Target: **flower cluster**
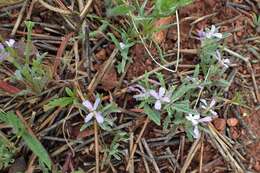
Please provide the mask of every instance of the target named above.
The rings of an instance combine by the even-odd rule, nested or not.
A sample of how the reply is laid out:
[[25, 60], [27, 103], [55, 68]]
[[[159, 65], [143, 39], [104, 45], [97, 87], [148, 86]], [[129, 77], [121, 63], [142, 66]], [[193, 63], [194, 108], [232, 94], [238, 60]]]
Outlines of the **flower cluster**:
[[207, 123], [212, 121], [212, 117], [209, 116], [201, 118], [200, 114], [192, 115], [194, 114], [188, 114], [190, 115], [186, 116], [186, 119], [190, 121], [191, 121], [192, 124], [194, 129], [193, 130], [193, 137], [195, 138], [199, 138], [200, 134], [199, 128], [198, 127], [199, 123]]
[[147, 90], [140, 85], [129, 86], [129, 91], [138, 92], [138, 94], [133, 96], [136, 100], [142, 100], [148, 97], [151, 97], [156, 100], [155, 101], [154, 108], [157, 110], [161, 110], [162, 104], [171, 102], [170, 101], [171, 93], [166, 91], [167, 90], [163, 87], [160, 87], [158, 92], [155, 90]]
[[94, 105], [88, 100], [84, 100], [82, 104], [87, 108], [89, 112], [86, 116], [84, 121], [86, 122], [84, 123], [88, 123], [91, 119], [92, 120], [93, 117], [95, 117], [96, 121], [100, 124], [102, 124], [104, 122], [104, 118], [102, 114], [102, 113], [97, 110], [101, 100], [99, 100], [101, 99], [97, 97], [95, 101]]
[[205, 31], [201, 30], [198, 32], [198, 35], [200, 40], [209, 39], [216, 38], [220, 39], [224, 36], [222, 34], [218, 32], [218, 27], [217, 29], [215, 25], [213, 25], [212, 24], [211, 29], [207, 29], [207, 27]]
[[[193, 136], [194, 138], [198, 138], [200, 136], [200, 132], [198, 126], [201, 123], [208, 123], [212, 121], [212, 120], [218, 116], [217, 112], [214, 111], [213, 108], [216, 104], [216, 100], [214, 99], [213, 98], [209, 104], [208, 103], [205, 99], [201, 99], [200, 101], [201, 103], [200, 107], [202, 110], [205, 115], [206, 113], [206, 116], [202, 117], [201, 116], [199, 113], [194, 115], [192, 114], [190, 114], [187, 116], [186, 117], [187, 120], [191, 121], [191, 122], [193, 126]], [[209, 116], [208, 114], [209, 112]]]
[[[4, 60], [9, 56], [9, 52], [6, 51], [5, 48], [4, 44], [0, 43], [0, 62]], [[15, 42], [16, 41], [12, 39], [10, 39], [6, 41], [5, 40], [5, 44], [9, 47], [13, 47]]]
[[227, 69], [230, 65], [231, 63], [229, 59], [222, 59], [219, 49], [218, 51], [217, 49], [215, 57], [217, 60], [220, 66], [224, 68], [225, 69]]

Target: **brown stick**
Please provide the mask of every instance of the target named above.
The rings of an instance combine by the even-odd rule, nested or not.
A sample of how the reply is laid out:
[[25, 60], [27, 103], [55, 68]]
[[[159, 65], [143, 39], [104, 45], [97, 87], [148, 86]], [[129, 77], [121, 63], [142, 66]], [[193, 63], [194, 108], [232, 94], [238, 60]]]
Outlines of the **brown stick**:
[[127, 164], [126, 171], [128, 171], [131, 164], [131, 160], [133, 159], [135, 152], [137, 148], [137, 146], [140, 141], [146, 127], [149, 122], [149, 118], [147, 117], [144, 123], [144, 125], [135, 143], [132, 149], [129, 159]]
[[95, 134], [94, 132], [95, 140], [95, 152], [96, 166], [96, 173], [99, 173], [99, 149], [98, 134], [98, 128], [96, 120], [94, 122], [94, 130]]

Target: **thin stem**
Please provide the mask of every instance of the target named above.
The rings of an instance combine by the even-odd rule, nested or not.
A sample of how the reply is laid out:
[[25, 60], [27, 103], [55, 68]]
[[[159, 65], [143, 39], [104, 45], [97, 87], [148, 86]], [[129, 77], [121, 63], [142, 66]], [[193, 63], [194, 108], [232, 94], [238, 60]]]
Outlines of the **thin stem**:
[[137, 148], [137, 146], [140, 141], [146, 127], [149, 122], [149, 118], [147, 117], [144, 124], [142, 129], [135, 143], [134, 142], [134, 146], [132, 148], [129, 159], [127, 164], [126, 171], [128, 171], [131, 165], [131, 162], [134, 156], [135, 152]]
[[99, 149], [98, 134], [98, 128], [96, 120], [94, 122], [94, 130], [95, 144], [95, 151], [96, 165], [96, 173], [99, 173]]

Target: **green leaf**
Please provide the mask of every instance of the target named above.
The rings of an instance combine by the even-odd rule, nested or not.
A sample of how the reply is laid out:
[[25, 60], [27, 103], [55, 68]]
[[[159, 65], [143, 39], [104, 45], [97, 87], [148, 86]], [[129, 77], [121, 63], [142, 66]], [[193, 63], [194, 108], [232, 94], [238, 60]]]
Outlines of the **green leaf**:
[[121, 112], [117, 106], [113, 101], [112, 103], [108, 104], [104, 107], [101, 109], [102, 114], [105, 116], [110, 114], [111, 113]]
[[172, 103], [176, 101], [186, 94], [188, 91], [192, 89], [197, 87], [197, 85], [195, 84], [182, 84], [181, 86], [176, 89], [178, 90], [175, 90], [173, 96], [172, 94], [171, 101]]
[[74, 98], [70, 97], [61, 97], [63, 98], [58, 98], [50, 101], [47, 105], [44, 105], [44, 110], [46, 111], [53, 108], [58, 107], [62, 107], [62, 108], [67, 106], [73, 104], [74, 100]]
[[155, 123], [160, 126], [161, 122], [160, 121], [160, 113], [151, 109], [149, 105], [146, 104], [144, 107], [144, 111], [150, 120], [151, 120]]
[[191, 0], [156, 0], [155, 5], [155, 15], [159, 17], [162, 16], [167, 16], [173, 14], [176, 10], [176, 9], [184, 6], [187, 5], [193, 1]]
[[74, 93], [70, 88], [66, 87], [65, 90], [68, 96], [73, 97], [75, 97], [75, 94]]
[[178, 102], [175, 103], [171, 105], [171, 108], [177, 111], [189, 114], [189, 113], [194, 114], [198, 113], [197, 112], [190, 108], [189, 103], [189, 102], [187, 99], [186, 101]]
[[125, 15], [130, 12], [134, 10], [135, 8], [133, 6], [125, 5], [119, 5], [113, 8], [108, 10], [107, 13], [108, 16], [116, 16], [123, 15], [121, 16]]
[[52, 163], [49, 156], [47, 152], [40, 142], [39, 142], [37, 138], [31, 135], [26, 129], [26, 128], [21, 120], [13, 113], [9, 112], [7, 113], [1, 110], [0, 111], [0, 121], [2, 121], [9, 125], [11, 125], [15, 132], [17, 136], [19, 134], [25, 142], [27, 146], [31, 149], [36, 156], [38, 156], [39, 160], [45, 164], [50, 170], [51, 168]]

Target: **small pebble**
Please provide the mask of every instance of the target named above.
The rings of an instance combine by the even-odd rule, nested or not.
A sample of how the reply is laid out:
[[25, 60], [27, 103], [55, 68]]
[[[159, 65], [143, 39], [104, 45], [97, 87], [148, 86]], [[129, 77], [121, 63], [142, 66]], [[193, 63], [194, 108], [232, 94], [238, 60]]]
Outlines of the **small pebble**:
[[235, 118], [229, 118], [227, 121], [228, 126], [232, 127], [237, 126], [238, 122], [239, 121]]
[[216, 129], [220, 131], [223, 131], [225, 129], [226, 123], [225, 119], [219, 118], [215, 118], [217, 119], [214, 119], [213, 123]]

